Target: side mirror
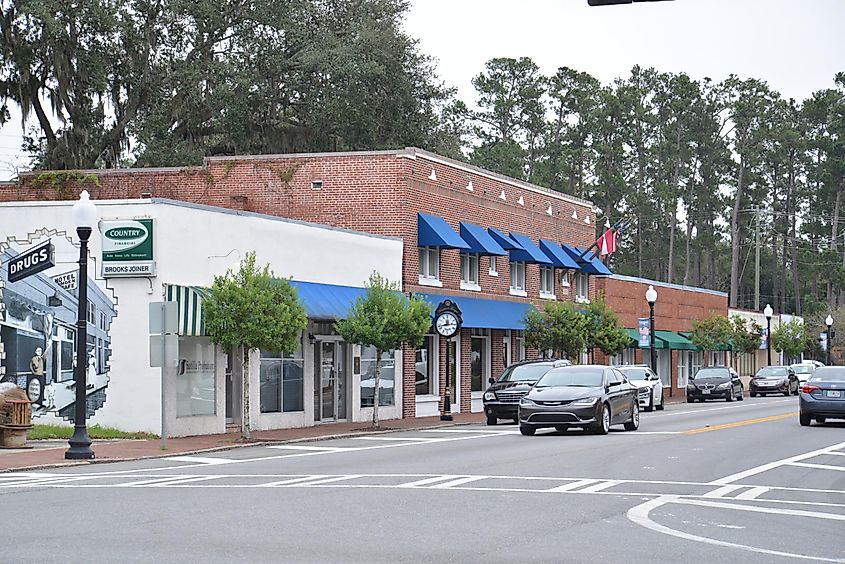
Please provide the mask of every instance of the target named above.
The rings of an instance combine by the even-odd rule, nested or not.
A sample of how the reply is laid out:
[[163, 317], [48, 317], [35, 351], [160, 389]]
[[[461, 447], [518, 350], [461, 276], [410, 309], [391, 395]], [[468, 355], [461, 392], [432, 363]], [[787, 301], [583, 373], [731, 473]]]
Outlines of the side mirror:
[[607, 386], [610, 387], [618, 386], [622, 384], [622, 382], [618, 381], [610, 381], [612, 382], [608, 382]]

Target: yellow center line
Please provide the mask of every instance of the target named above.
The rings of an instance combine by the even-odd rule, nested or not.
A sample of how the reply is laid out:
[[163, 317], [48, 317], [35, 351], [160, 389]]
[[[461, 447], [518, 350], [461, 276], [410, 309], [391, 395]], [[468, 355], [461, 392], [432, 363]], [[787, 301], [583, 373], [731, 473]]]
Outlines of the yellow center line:
[[764, 417], [717, 425], [710, 426], [688, 430], [683, 432], [684, 435], [692, 435], [714, 431], [739, 427], [753, 424], [762, 423], [790, 418], [798, 416], [798, 412], [792, 412], [783, 414]]

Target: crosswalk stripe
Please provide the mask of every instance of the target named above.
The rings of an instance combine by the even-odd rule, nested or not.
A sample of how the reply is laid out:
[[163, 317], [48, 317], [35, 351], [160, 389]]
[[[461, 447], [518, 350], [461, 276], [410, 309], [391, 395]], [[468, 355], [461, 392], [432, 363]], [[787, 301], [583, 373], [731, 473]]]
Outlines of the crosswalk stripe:
[[753, 487], [748, 490], [737, 495], [734, 499], [748, 500], [752, 500], [769, 491], [772, 488], [761, 486]]
[[311, 482], [301, 482], [293, 485], [297, 486], [297, 487], [301, 486], [308, 487], [343, 481], [362, 477], [362, 475], [347, 475], [345, 476], [338, 476], [326, 478]]
[[584, 488], [577, 491], [577, 493], [592, 493], [601, 491], [620, 484], [625, 483], [623, 480], [607, 480]]
[[199, 463], [213, 465], [226, 464], [236, 462], [236, 460], [221, 458], [204, 457], [186, 456], [176, 456], [164, 458], [164, 460], [182, 462], [195, 463]]
[[316, 480], [322, 478], [326, 478], [329, 476], [321, 475], [311, 475], [307, 476], [304, 476], [266, 483], [261, 484], [257, 484], [251, 487], [277, 487]]
[[471, 476], [469, 477], [464, 477], [453, 480], [443, 483], [438, 483], [432, 486], [432, 488], [447, 488], [457, 486], [486, 478], [486, 476]]
[[410, 487], [415, 487], [428, 485], [437, 482], [459, 478], [459, 475], [442, 475], [440, 476], [430, 477], [401, 484], [397, 486], [401, 488]]
[[745, 486], [731, 485], [727, 485], [706, 493], [701, 497], [710, 498], [721, 498], [730, 493]]
[[546, 490], [544, 491], [551, 492], [567, 492], [575, 490], [579, 488], [593, 484], [601, 481], [596, 479], [582, 479]]
[[288, 445], [271, 445], [266, 447], [266, 448], [282, 450], [293, 450], [317, 452], [340, 452], [360, 450], [358, 447], [322, 447], [310, 446]]
[[840, 466], [821, 464], [798, 462], [792, 462], [787, 465], [815, 469], [831, 470], [845, 472], [845, 466]]
[[425, 437], [387, 437], [375, 436], [365, 437], [352, 437], [352, 439], [357, 440], [382, 441], [393, 441], [412, 442], [427, 443], [444, 441], [445, 439]]

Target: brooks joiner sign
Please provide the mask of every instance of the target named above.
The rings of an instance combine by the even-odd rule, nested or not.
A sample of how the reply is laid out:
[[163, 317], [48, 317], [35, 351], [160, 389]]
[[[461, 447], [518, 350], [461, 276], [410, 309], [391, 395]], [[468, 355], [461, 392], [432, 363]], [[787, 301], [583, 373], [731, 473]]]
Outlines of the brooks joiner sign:
[[153, 250], [153, 218], [145, 219], [121, 220], [105, 220], [100, 222], [100, 230], [102, 234], [102, 273], [103, 277], [116, 276], [128, 276], [145, 277], [155, 275], [155, 266]]

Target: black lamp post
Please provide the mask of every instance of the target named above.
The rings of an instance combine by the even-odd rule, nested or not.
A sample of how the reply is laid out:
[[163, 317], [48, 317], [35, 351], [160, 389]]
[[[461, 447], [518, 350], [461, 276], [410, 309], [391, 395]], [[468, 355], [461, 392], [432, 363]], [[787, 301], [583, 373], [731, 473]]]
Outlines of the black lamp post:
[[655, 334], [654, 307], [655, 303], [657, 300], [657, 292], [651, 284], [645, 294], [650, 310], [649, 324], [650, 330], [650, 351], [651, 367], [655, 374], [659, 376], [656, 364]]
[[826, 317], [825, 321], [827, 328], [827, 365], [831, 366], [831, 359], [832, 339], [831, 337], [832, 333], [833, 318], [830, 314]]
[[771, 321], [773, 314], [773, 310], [768, 303], [764, 309], [764, 314], [766, 318], [767, 322], [767, 365], [770, 366], [772, 365], [771, 354]]
[[86, 388], [87, 350], [87, 287], [88, 241], [92, 232], [97, 226], [97, 211], [95, 205], [90, 201], [88, 191], [83, 191], [78, 202], [73, 206], [72, 213], [74, 223], [80, 240], [78, 310], [76, 332], [77, 360], [75, 370], [75, 411], [74, 420], [75, 428], [73, 436], [69, 440], [70, 447], [65, 453], [65, 459], [95, 459], [94, 452], [90, 449], [91, 441], [87, 433], [86, 420], [87, 413]]

